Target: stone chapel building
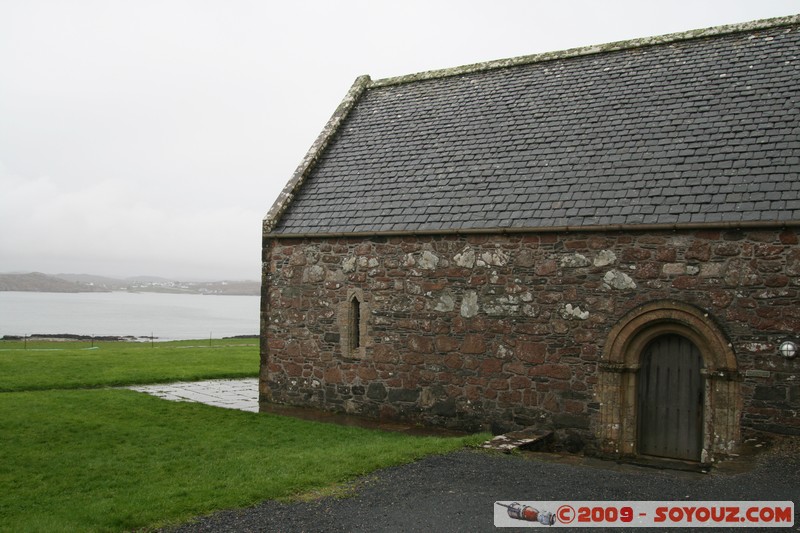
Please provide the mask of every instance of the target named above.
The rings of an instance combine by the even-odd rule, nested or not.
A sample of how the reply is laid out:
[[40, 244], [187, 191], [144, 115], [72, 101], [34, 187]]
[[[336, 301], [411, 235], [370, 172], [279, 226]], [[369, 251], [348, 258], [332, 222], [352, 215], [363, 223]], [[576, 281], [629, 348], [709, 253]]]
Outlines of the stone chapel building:
[[264, 220], [260, 399], [275, 402], [460, 429], [502, 431], [530, 426], [553, 430], [561, 443], [605, 456], [647, 455], [706, 462], [733, 452], [751, 432], [800, 435], [800, 359], [790, 352], [800, 330], [800, 15], [790, 17], [498, 61], [383, 80], [359, 77]]

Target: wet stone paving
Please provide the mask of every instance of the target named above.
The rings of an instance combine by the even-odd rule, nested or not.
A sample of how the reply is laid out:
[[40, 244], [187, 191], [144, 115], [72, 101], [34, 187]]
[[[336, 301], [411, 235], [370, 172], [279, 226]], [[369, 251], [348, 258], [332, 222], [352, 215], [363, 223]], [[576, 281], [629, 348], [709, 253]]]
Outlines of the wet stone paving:
[[132, 390], [149, 394], [166, 400], [175, 401], [197, 402], [219, 407], [254, 412], [259, 412], [258, 395], [258, 378], [250, 378], [246, 379], [224, 380], [212, 380], [150, 385], [143, 385], [127, 387]]
[[224, 379], [124, 387], [127, 389], [152, 395], [170, 401], [196, 402], [218, 407], [258, 413], [262, 412], [321, 422], [418, 435], [457, 436], [465, 433], [439, 428], [418, 426], [411, 422], [380, 420], [304, 407], [297, 407], [275, 404], [266, 404], [259, 406], [258, 397], [258, 378], [247, 378], [243, 379]]

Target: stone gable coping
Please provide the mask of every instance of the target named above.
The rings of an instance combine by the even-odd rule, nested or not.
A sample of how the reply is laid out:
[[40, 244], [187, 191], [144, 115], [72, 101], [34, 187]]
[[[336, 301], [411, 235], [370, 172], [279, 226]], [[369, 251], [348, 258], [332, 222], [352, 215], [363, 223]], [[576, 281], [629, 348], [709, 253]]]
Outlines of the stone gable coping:
[[263, 233], [268, 233], [273, 229], [303, 183], [310, 170], [336, 133], [338, 129], [362, 94], [369, 87], [371, 79], [367, 74], [358, 77], [317, 138], [268, 212], [263, 222]]

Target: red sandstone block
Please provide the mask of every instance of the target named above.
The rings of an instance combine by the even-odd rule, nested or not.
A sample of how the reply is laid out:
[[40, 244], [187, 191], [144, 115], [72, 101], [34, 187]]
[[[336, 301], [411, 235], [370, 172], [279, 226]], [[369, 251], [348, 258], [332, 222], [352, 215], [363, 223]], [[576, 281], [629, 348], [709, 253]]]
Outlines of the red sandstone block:
[[657, 234], [656, 235], [650, 234], [639, 234], [637, 237], [637, 241], [639, 244], [664, 245], [667, 241], [664, 236]]
[[503, 368], [503, 361], [499, 359], [490, 358], [492, 359], [485, 359], [480, 362], [480, 373], [487, 376], [495, 374], [501, 372]]
[[338, 368], [334, 367], [332, 368], [328, 368], [324, 370], [323, 379], [329, 384], [338, 384], [342, 382], [341, 372]]
[[444, 362], [444, 354], [433, 353], [424, 355], [422, 361], [425, 367], [435, 369], [443, 366]]
[[419, 376], [420, 380], [427, 382], [434, 382], [436, 378], [436, 372], [426, 369], [421, 369], [419, 372]]
[[495, 390], [509, 390], [509, 380], [502, 378], [496, 378], [489, 381], [489, 388]]
[[475, 385], [466, 385], [464, 388], [464, 396], [467, 400], [472, 401], [477, 401], [482, 398], [483, 394], [483, 388]]
[[548, 322], [528, 322], [524, 323], [515, 325], [513, 331], [518, 333], [535, 336], [545, 335], [549, 333], [550, 328]]
[[564, 248], [571, 250], [583, 250], [587, 249], [587, 240], [567, 240], [564, 244]]
[[668, 247], [662, 247], [657, 249], [655, 255], [655, 259], [660, 262], [675, 262], [677, 255], [676, 249], [670, 246]]
[[732, 292], [723, 290], [713, 290], [708, 293], [711, 299], [711, 304], [718, 308], [724, 308], [728, 307], [733, 300], [734, 295]]
[[555, 380], [550, 382], [550, 391], [566, 391], [570, 390], [571, 385], [569, 381], [565, 380]]
[[386, 379], [384, 383], [387, 388], [402, 388], [403, 381], [401, 377], [395, 376], [396, 377], [391, 377], [387, 379]]
[[486, 346], [483, 338], [481, 335], [473, 334], [466, 334], [461, 349], [461, 353], [472, 354], [483, 354], [486, 350]]
[[560, 407], [557, 399], [554, 394], [550, 393], [545, 395], [542, 403], [542, 407], [546, 410], [552, 412], [560, 412]]
[[587, 329], [578, 329], [572, 331], [573, 338], [576, 343], [581, 344], [591, 342], [595, 340], [596, 333], [594, 331]]
[[433, 281], [427, 281], [420, 284], [423, 292], [431, 292], [440, 291], [446, 288], [450, 283], [445, 279], [440, 279]]
[[489, 236], [484, 235], [480, 234], [473, 234], [467, 236], [466, 240], [468, 244], [475, 245], [480, 245], [489, 242]]
[[288, 357], [298, 357], [301, 355], [300, 344], [296, 342], [292, 343], [289, 343], [286, 348], [286, 353]]
[[587, 245], [589, 249], [595, 250], [599, 250], [608, 248], [612, 246], [612, 241], [608, 238], [600, 236], [590, 236], [587, 240]]
[[526, 406], [538, 406], [539, 402], [539, 394], [529, 387], [528, 389], [522, 390], [522, 404]]
[[479, 369], [482, 362], [477, 359], [473, 357], [463, 357], [463, 369], [473, 371]]
[[514, 376], [509, 379], [509, 385], [511, 389], [527, 389], [531, 387], [531, 381], [529, 378], [521, 376]]
[[397, 330], [406, 330], [417, 331], [416, 321], [409, 319], [398, 319], [394, 324]]
[[593, 344], [587, 344], [582, 346], [580, 358], [584, 361], [594, 361], [597, 359], [599, 351], [597, 345]]
[[579, 392], [585, 391], [588, 389], [587, 388], [586, 384], [582, 381], [575, 381], [570, 384], [570, 389], [574, 391]]
[[543, 343], [531, 342], [520, 342], [516, 350], [516, 353], [519, 359], [531, 363], [544, 363], [547, 352], [547, 345]]
[[526, 375], [528, 369], [528, 365], [521, 361], [517, 360], [512, 360], [502, 365], [502, 371], [521, 376]]
[[454, 369], [460, 369], [463, 365], [463, 361], [461, 356], [457, 354], [450, 354], [444, 358], [444, 365], [449, 368]]
[[782, 244], [789, 245], [794, 245], [798, 244], [798, 236], [795, 230], [787, 229], [780, 233], [779, 239]]
[[419, 365], [425, 363], [428, 358], [424, 354], [420, 353], [412, 352], [408, 352], [403, 355], [402, 360], [405, 363], [409, 365]]
[[553, 364], [543, 364], [532, 367], [532, 375], [537, 376], [544, 376], [557, 379], [568, 379], [572, 376], [572, 372], [569, 366]]
[[477, 376], [470, 376], [466, 378], [465, 383], [479, 386], [484, 388], [488, 385], [489, 379], [482, 375]]
[[672, 287], [679, 289], [684, 290], [696, 288], [700, 283], [700, 279], [694, 276], [678, 276], [672, 283]]
[[434, 348], [433, 341], [429, 337], [425, 337], [417, 335], [411, 335], [408, 340], [408, 346], [410, 350], [419, 353], [432, 353]]
[[650, 259], [652, 255], [652, 251], [649, 249], [636, 247], [626, 248], [626, 249], [622, 251], [621, 256], [621, 260], [624, 262], [636, 262]]
[[269, 349], [271, 353], [276, 353], [276, 352], [285, 348], [286, 344], [283, 340], [272, 337], [268, 337], [267, 341], [268, 345], [268, 349]]
[[460, 343], [458, 339], [448, 336], [437, 336], [434, 341], [436, 351], [441, 352], [452, 352], [458, 350]]
[[293, 363], [285, 363], [283, 366], [284, 372], [285, 370], [287, 376], [295, 378], [300, 378], [303, 374], [303, 367], [297, 364]]
[[395, 350], [390, 346], [385, 344], [376, 344], [373, 348], [372, 353], [374, 362], [385, 363], [389, 363], [397, 361], [397, 354]]
[[659, 263], [648, 261], [639, 264], [635, 273], [635, 277], [638, 279], [657, 279], [660, 275], [661, 270], [661, 266]]
[[731, 257], [739, 255], [741, 252], [741, 248], [739, 244], [735, 242], [717, 242], [713, 247], [713, 252], [715, 256]]
[[436, 374], [435, 383], [442, 385], [447, 384], [459, 384], [461, 378], [456, 374], [450, 371], [444, 371]]
[[367, 367], [361, 366], [363, 367], [359, 367], [357, 374], [360, 379], [366, 381], [371, 381], [375, 380], [378, 376], [377, 371], [372, 367]]
[[577, 400], [571, 400], [569, 399], [564, 401], [564, 410], [569, 413], [573, 414], [577, 414], [584, 413], [586, 409], [585, 403]]
[[412, 390], [417, 388], [419, 384], [419, 376], [415, 375], [407, 374], [402, 377], [402, 388], [405, 389]]
[[768, 258], [776, 259], [781, 256], [785, 249], [783, 246], [767, 244], [757, 244], [754, 248], [754, 256], [758, 258], [763, 258], [770, 259]]
[[693, 242], [690, 246], [686, 251], [684, 255], [685, 259], [689, 260], [694, 259], [700, 261], [708, 261], [711, 256], [711, 249], [710, 244], [701, 242]]
[[559, 302], [563, 299], [563, 292], [556, 292], [552, 291], [550, 292], [543, 292], [538, 294], [538, 298], [541, 303], [547, 304], [551, 304]]
[[512, 391], [503, 391], [498, 394], [498, 405], [502, 407], [509, 407], [519, 405], [522, 397], [522, 393], [517, 390]]
[[554, 260], [547, 260], [540, 263], [536, 266], [535, 271], [536, 275], [541, 276], [548, 276], [554, 273], [558, 270], [558, 263]]

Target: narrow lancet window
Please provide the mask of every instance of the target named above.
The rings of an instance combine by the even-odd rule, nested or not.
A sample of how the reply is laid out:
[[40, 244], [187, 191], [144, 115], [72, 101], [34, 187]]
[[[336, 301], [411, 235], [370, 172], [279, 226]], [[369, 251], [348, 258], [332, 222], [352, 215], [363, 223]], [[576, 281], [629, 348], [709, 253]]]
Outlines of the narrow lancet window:
[[351, 350], [356, 350], [360, 348], [360, 334], [361, 312], [361, 304], [357, 297], [353, 296], [350, 302], [350, 329], [349, 333], [350, 345]]

